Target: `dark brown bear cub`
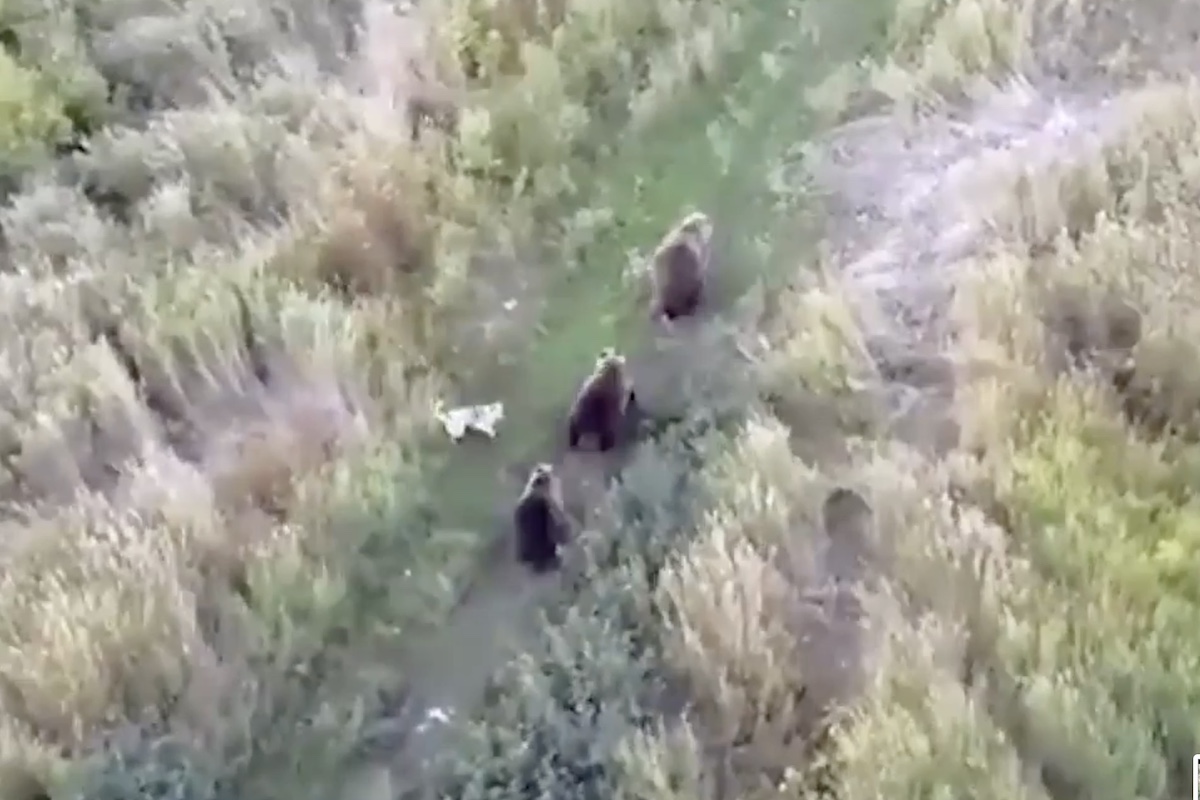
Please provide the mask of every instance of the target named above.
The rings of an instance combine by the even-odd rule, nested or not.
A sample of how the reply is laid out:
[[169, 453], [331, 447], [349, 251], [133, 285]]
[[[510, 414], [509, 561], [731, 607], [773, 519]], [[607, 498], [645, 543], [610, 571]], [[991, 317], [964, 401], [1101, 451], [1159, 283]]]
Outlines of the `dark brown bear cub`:
[[693, 212], [680, 221], [663, 239], [654, 253], [652, 266], [653, 292], [651, 319], [657, 321], [665, 320], [668, 325], [677, 318], [692, 316], [698, 311], [704, 299], [711, 258], [711, 242], [713, 227], [711, 220], [703, 212]]
[[595, 436], [599, 452], [607, 452], [615, 447], [624, 428], [626, 412], [636, 399], [632, 385], [627, 375], [625, 357], [610, 348], [605, 348], [600, 352], [594, 369], [581, 388], [571, 408], [568, 427], [568, 444], [571, 449], [577, 449], [585, 436]]
[[564, 508], [560, 482], [551, 465], [542, 463], [534, 467], [514, 511], [517, 559], [536, 573], [548, 572], [560, 567], [559, 548], [568, 541], [569, 525]]

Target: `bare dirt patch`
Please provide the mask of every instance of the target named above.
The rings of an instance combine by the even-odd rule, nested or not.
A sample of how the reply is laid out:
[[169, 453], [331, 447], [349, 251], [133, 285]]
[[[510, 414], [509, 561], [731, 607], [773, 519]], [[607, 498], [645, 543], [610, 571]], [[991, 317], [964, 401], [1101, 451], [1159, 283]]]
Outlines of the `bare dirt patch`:
[[1062, 96], [1015, 77], [970, 107], [911, 120], [892, 114], [865, 117], [842, 126], [813, 148], [815, 175], [830, 196], [833, 211], [830, 236], [849, 301], [854, 306], [888, 387], [887, 392], [898, 434], [912, 444], [945, 452], [955, 441], [955, 424], [950, 412], [955, 366], [947, 347], [955, 336], [948, 313], [964, 263], [987, 246], [995, 230], [988, 193], [997, 175], [1085, 158], [1096, 151], [1118, 130], [1111, 97], [1100, 93]]

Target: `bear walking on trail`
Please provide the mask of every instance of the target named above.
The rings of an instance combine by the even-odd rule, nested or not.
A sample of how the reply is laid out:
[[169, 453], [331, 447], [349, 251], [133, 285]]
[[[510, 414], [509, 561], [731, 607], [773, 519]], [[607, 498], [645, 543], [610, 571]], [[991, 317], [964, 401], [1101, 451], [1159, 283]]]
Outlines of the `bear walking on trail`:
[[583, 384], [571, 408], [568, 427], [568, 444], [571, 449], [577, 449], [585, 436], [595, 436], [599, 452], [607, 452], [615, 447], [624, 429], [627, 411], [636, 400], [634, 389], [627, 374], [625, 357], [611, 348], [605, 348], [600, 352], [593, 371]]
[[651, 308], [651, 319], [656, 322], [664, 320], [668, 326], [677, 318], [693, 316], [704, 301], [711, 259], [711, 243], [713, 224], [706, 214], [697, 211], [686, 216], [663, 238], [654, 253], [652, 266], [653, 296]]
[[565, 511], [560, 480], [551, 465], [543, 463], [535, 466], [531, 472], [525, 488], [514, 509], [514, 521], [518, 560], [537, 573], [545, 573], [557, 569], [560, 564], [558, 549], [568, 541], [569, 522]]

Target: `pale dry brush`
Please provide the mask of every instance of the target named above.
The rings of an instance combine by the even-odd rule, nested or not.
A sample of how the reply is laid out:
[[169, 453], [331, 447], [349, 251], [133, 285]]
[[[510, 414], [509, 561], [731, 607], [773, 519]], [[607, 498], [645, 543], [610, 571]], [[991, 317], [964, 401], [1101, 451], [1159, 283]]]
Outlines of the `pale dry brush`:
[[[627, 73], [608, 88], [617, 106], [628, 105], [649, 70], [649, 92], [683, 71], [714, 68], [717, 41], [734, 23], [721, 5], [696, 10], [676, 2], [573, 17], [555, 41], [527, 42], [524, 74], [505, 103], [462, 111], [455, 166], [437, 137], [414, 148], [408, 101], [422, 92], [462, 100], [450, 43], [455, 26], [428, 25], [446, 40], [412, 33], [430, 20], [374, 8], [412, 52], [363, 41], [367, 63], [351, 76], [349, 6], [233, 8], [133, 2], [95, 10], [63, 4], [53, 19], [13, 7], [22, 34], [52, 32], [82, 88], [116, 85], [115, 105], [94, 112], [110, 125], [56, 169], [31, 177], [3, 214], [14, 306], [5, 345], [11, 381], [5, 421], [6, 491], [26, 504], [10, 524], [13, 556], [6, 568], [29, 614], [48, 614], [63, 638], [39, 650], [52, 664], [12, 661], [3, 734], [26, 765], [41, 764], [57, 744], [87, 745], [109, 726], [150, 719], [203, 742], [209, 753], [241, 752], [264, 733], [255, 715], [275, 713], [305, 680], [288, 672], [320, 651], [324, 636], [357, 614], [351, 585], [388, 579], [347, 561], [365, 537], [396, 536], [421, 498], [415, 447], [432, 432], [432, 397], [442, 391], [443, 322], [464, 307], [478, 236], [529, 224], [504, 212], [490, 181], [515, 178], [543, 204], [573, 188], [563, 163], [590, 121], [580, 97], [595, 65], [626, 65]], [[118, 351], [92, 337], [96, 312], [119, 320], [117, 335], [145, 380], [132, 381]], [[234, 286], [248, 298], [267, 368], [243, 347], [244, 327], [231, 302]], [[411, 591], [393, 624], [429, 615], [433, 587], [404, 579]], [[110, 601], [135, 583], [131, 571], [149, 574], [151, 589], [128, 616]], [[76, 671], [83, 677], [58, 706], [45, 701], [55, 686], [37, 681]], [[698, 36], [659, 64], [653, 46], [680, 32], [693, 27]], [[303, 759], [304, 745], [273, 729], [259, 745]], [[612, 50], [615, 34], [639, 37], [645, 52], [629, 63]], [[423, 559], [419, 530], [397, 548], [413, 564]], [[123, 693], [128, 684], [170, 696], [161, 705]], [[8, 639], [9, 653], [22, 653], [34, 634], [22, 628]], [[100, 527], [121, 545], [107, 550], [92, 541]], [[215, 614], [225, 622], [221, 637], [205, 627]], [[125, 549], [145, 556], [133, 566], [122, 560]]]
[[[866, 690], [853, 698], [833, 737], [834, 783], [848, 795], [895, 795], [945, 790], [989, 797], [1170, 796], [1185, 790], [1194, 727], [1182, 722], [1193, 707], [1195, 637], [1178, 626], [1194, 609], [1195, 583], [1178, 571], [1193, 549], [1194, 506], [1188, 477], [1194, 470], [1191, 312], [1195, 90], [1187, 79], [1123, 90], [1112, 102], [1117, 125], [1106, 130], [1101, 146], [1077, 148], [1074, 162], [1021, 167], [985, 190], [978, 209], [999, 237], [960, 266], [968, 279], [953, 313], [959, 331], [956, 410], [963, 425], [962, 450], [941, 463], [894, 447], [852, 452], [850, 465], [834, 472], [872, 500], [880, 547], [882, 581], [864, 599], [873, 635]], [[992, 77], [1031, 66], [1029, 12], [1035, 4], [939, 5], [941, 23], [917, 20], [920, 59], [900, 77], [935, 99], [925, 110], [963, 100], [959, 90], [995, 66]], [[994, 63], [954, 56], [961, 42], [999, 31]], [[697, 616], [707, 621], [720, 594], [689, 565]], [[719, 541], [770, 504], [761, 501], [723, 518]], [[695, 650], [704, 629], [738, 630], [730, 605], [722, 628], [707, 622], [675, 640]], [[747, 562], [728, 547], [708, 550], [707, 568]], [[761, 471], [745, 467], [742, 496], [763, 498]], [[1063, 352], [1072, 333], [1093, 369], [1078, 371]], [[1108, 355], [1134, 370], [1132, 382], [1115, 386]], [[696, 673], [706, 662], [693, 656], [685, 663]], [[1130, 307], [1141, 317], [1132, 341]], [[976, 24], [996, 13], [1003, 25]]]
[[721, 786], [720, 779], [712, 766], [704, 744], [689, 725], [660, 725], [648, 731], [634, 731], [618, 745], [614, 758], [621, 780], [615, 796], [621, 798], [638, 798], [653, 797], [662, 800], [683, 800], [688, 797], [703, 800], [720, 796]]
[[[1185, 79], [1125, 90], [1112, 101], [1119, 124], [1105, 131], [1101, 147], [1079, 147], [1068, 164], [1022, 166], [981, 193], [979, 210], [999, 239], [970, 257], [960, 272], [980, 279], [963, 287], [954, 316], [959, 329], [956, 410], [963, 425], [962, 450], [941, 463], [895, 448], [855, 453], [838, 474], [871, 498], [879, 536], [883, 581], [865, 599], [874, 636], [866, 690], [854, 698], [834, 737], [835, 783], [850, 796], [941, 791], [948, 785], [976, 797], [1171, 796], [1183, 789], [1194, 730], [1182, 722], [1194, 692], [1184, 664], [1194, 662], [1195, 637], [1177, 627], [1194, 606], [1194, 584], [1177, 571], [1192, 549], [1190, 489], [1194, 361], [1190, 332], [1193, 215], [1194, 87]], [[1087, 20], [1082, 8], [1059, 3], [905, 4], [891, 34], [907, 49], [874, 75], [876, 89], [929, 112], [949, 109], [992, 80], [1056, 59], [1078, 65], [1088, 40], [1050, 48]], [[753, 618], [754, 605], [713, 610], [721, 595], [701, 576], [749, 563], [727, 532], [781, 504], [779, 493], [764, 492], [761, 467], [742, 468], [743, 511], [719, 518], [725, 548], [703, 547], [705, 570], [684, 559], [692, 590], [677, 596], [697, 599], [692, 631], [672, 634], [692, 673], [706, 674], [695, 654], [706, 630], [739, 631], [735, 617]], [[1119, 394], [1106, 356], [1131, 356], [1136, 404]], [[1081, 375], [1064, 356], [1066, 318], [1096, 369]], [[1041, 15], [1053, 11], [1067, 24], [1050, 38]], [[1129, 307], [1141, 315], [1137, 341], [1130, 342]], [[735, 649], [708, 636], [710, 650], [729, 657]], [[777, 511], [762, 530], [782, 529]], [[710, 686], [722, 686], [719, 670], [712, 670]], [[1177, 435], [1156, 440], [1172, 424]]]
[[[403, 447], [432, 433], [431, 399], [438, 378], [412, 380], [386, 304], [358, 311], [287, 286], [278, 271], [301, 243], [315, 240], [316, 198], [342, 202], [324, 188], [347, 160], [342, 143], [383, 161], [399, 147], [400, 133], [370, 139], [348, 98], [315, 69], [288, 72], [280, 59], [268, 79], [215, 94], [197, 84], [195, 104], [164, 110], [145, 124], [111, 128], [64, 170], [91, 194], [119, 193], [120, 204], [98, 211], [79, 190], [43, 174], [6, 208], [6, 305], [5, 493], [10, 505], [5, 534], [4, 737], [19, 744], [5, 750], [5, 768], [44, 768], [54, 752], [78, 754], [100, 744], [109, 728], [133, 724], [190, 735], [216, 752], [249, 749], [253, 715], [272, 704], [293, 665], [313, 656], [330, 626], [345, 624], [346, 558], [379, 523], [370, 513], [402, 513], [405, 499], [376, 496], [380, 474], [409, 481], [413, 454]], [[171, 440], [144, 394], [84, 320], [96, 305], [122, 322], [120, 333], [153, 392], [169, 399], [188, 435], [186, 448]], [[230, 290], [241, 283], [273, 362], [268, 386], [256, 382]], [[129, 30], [104, 32], [108, 45], [154, 44]], [[257, 616], [217, 609], [237, 592], [246, 594]], [[247, 690], [260, 699], [229, 715]], [[393, 126], [399, 131], [406, 110], [392, 107]], [[223, 634], [202, 628], [221, 617]]]
[[865, 403], [847, 421], [830, 412], [867, 394], [865, 380], [872, 371], [845, 302], [827, 281], [787, 290], [765, 319], [760, 340], [746, 352], [756, 361], [752, 375], [767, 404], [742, 421], [739, 433], [704, 469], [712, 500], [688, 542], [669, 561], [656, 586], [656, 601], [665, 626], [661, 634], [667, 666], [686, 679], [693, 705], [688, 722], [710, 751], [709, 760], [729, 765], [715, 770], [743, 792], [770, 792], [812, 777], [815, 750], [836, 707], [848, 697], [848, 683], [839, 676], [855, 674], [858, 664], [842, 665], [842, 658], [853, 658], [854, 637], [822, 603], [831, 588], [823, 560], [832, 534], [822, 528], [822, 504], [837, 482], [831, 470], [842, 447], [830, 448], [830, 438], [852, 436], [871, 406]]
[[817, 274], [815, 285], [791, 287], [777, 294], [765, 319], [764, 345], [758, 353], [754, 380], [772, 415], [789, 428], [793, 447], [808, 461], [836, 460], [846, 436], [871, 436], [885, 420], [879, 372], [872, 357], [858, 312], [832, 276], [835, 266], [829, 254], [821, 254], [814, 264], [800, 266], [799, 275]]
[[[1147, 80], [1124, 68], [1109, 85], [1105, 117], [1113, 121], [1061, 163], [1017, 164], [982, 188], [978, 210], [990, 223], [994, 240], [960, 267], [966, 279], [954, 313], [962, 364], [987, 366], [960, 374], [955, 406], [964, 434], [959, 487], [1005, 529], [1007, 578], [977, 597], [991, 597], [985, 649], [987, 670], [966, 695], [938, 677], [918, 683], [920, 705], [946, 711], [923, 716], [906, 711], [892, 746], [871, 742], [872, 751], [938, 740], [953, 719], [956, 741], [968, 743], [991, 768], [972, 772], [932, 764], [922, 748], [878, 768], [858, 749], [844, 768], [869, 793], [886, 776], [890, 793], [952, 780], [974, 795], [1165, 797], [1184, 791], [1195, 728], [1181, 721], [1194, 709], [1192, 672], [1177, 665], [1196, 661], [1196, 638], [1178, 626], [1194, 609], [1196, 588], [1178, 569], [1192, 551], [1194, 434], [1193, 258], [1195, 91], [1190, 78]], [[1059, 29], [1055, 57], [1079, 59], [1095, 30]], [[866, 712], [856, 731], [884, 730], [901, 706], [891, 700]], [[909, 642], [918, 652], [940, 637], [927, 632]], [[1146, 28], [1135, 41], [1154, 40], [1157, 30]], [[900, 574], [919, 576], [909, 565]]]

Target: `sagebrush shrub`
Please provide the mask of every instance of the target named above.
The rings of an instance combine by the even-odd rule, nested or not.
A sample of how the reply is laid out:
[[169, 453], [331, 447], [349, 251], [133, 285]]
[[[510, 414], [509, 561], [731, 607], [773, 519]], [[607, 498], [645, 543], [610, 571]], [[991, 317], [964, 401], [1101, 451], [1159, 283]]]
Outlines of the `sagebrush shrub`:
[[[484, 291], [496, 254], [528, 271], [534, 291], [547, 281], [514, 254], [565, 240], [597, 162], [640, 96], [649, 118], [669, 104], [663, 76], [699, 61], [714, 66], [731, 19], [724, 4], [453, 3], [409, 13], [372, 3], [377, 21], [362, 30], [362, 3], [234, 6], [131, 0], [102, 4], [56, 3], [51, 15], [20, 0], [0, 10], [0, 32], [21, 46], [3, 57], [14, 99], [0, 155], [14, 194], [5, 209], [0, 402], [0, 490], [4, 504], [0, 593], [0, 774], [11, 768], [83, 798], [272, 796], [281, 790], [330, 797], [343, 767], [405, 684], [392, 659], [413, 631], [444, 621], [481, 547], [475, 532], [443, 531], [430, 504], [444, 452], [433, 409], [455, 379], [499, 355], [482, 344], [469, 349], [456, 325], [496, 302]], [[590, 614], [546, 636], [556, 664], [493, 719], [529, 732], [545, 751], [490, 770], [508, 788], [538, 780], [556, 799], [577, 791], [617, 797], [639, 760], [661, 750], [682, 773], [695, 774], [696, 742], [666, 731], [638, 739], [660, 694], [649, 591], [699, 491], [696, 435], [728, 421], [747, 398], [730, 394], [687, 424], [686, 444], [628, 473], [639, 486], [615, 501], [647, 534], [630, 541], [611, 535], [591, 545], [588, 585]], [[413, 142], [413, 102], [432, 96], [440, 116]], [[600, 697], [625, 699], [597, 719], [576, 718]], [[498, 68], [469, 77], [467, 64], [490, 59]], [[720, 388], [719, 365], [695, 385]], [[241, 319], [234, 290], [246, 297], [251, 322]], [[566, 736], [572, 760], [554, 759]]]

